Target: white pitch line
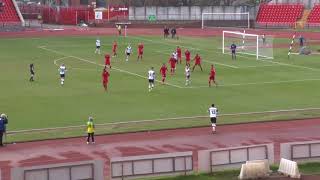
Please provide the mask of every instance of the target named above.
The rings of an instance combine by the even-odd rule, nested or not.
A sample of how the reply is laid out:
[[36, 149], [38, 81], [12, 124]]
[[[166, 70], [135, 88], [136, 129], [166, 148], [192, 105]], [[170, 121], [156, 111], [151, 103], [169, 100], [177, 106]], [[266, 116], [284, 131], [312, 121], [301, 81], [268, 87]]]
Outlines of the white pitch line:
[[[125, 121], [106, 123], [96, 124], [96, 126], [104, 126], [108, 125], [109, 126], [125, 124], [140, 123], [153, 122], [157, 122], [175, 120], [180, 120], [200, 118], [206, 118], [209, 116], [207, 115], [200, 115], [196, 116], [178, 117], [167, 118], [149, 119], [145, 120]], [[265, 114], [279, 113], [288, 112], [295, 112], [313, 110], [320, 110], [320, 108], [316, 107], [316, 108], [310, 107], [312, 108], [305, 108], [285, 109], [279, 110], [261, 111], [234, 113], [219, 114], [218, 117], [231, 116], [252, 115]], [[87, 126], [85, 125], [76, 125], [72, 126], [57, 127], [49, 128], [32, 129], [24, 130], [10, 131], [6, 133], [9, 135], [20, 133], [29, 133], [54, 130], [59, 130], [77, 128], [81, 128]]]
[[[71, 57], [79, 60], [82, 61], [93, 64], [100, 66], [104, 66], [105, 65], [101, 64], [91, 61], [75, 56], [69, 56], [65, 54], [58, 51], [54, 50], [41, 46], [42, 47], [38, 47], [41, 49], [56, 53], [61, 55]], [[147, 77], [137, 74], [132, 72], [117, 68], [113, 66], [111, 70], [113, 70], [113, 69], [118, 71], [121, 72], [132, 75], [145, 79], [147, 79]], [[167, 85], [178, 88], [185, 88], [183, 87], [169, 83], [166, 83], [166, 85]], [[156, 80], [156, 82], [161, 82], [163, 81]]]
[[[298, 82], [315, 81], [320, 81], [320, 79], [302, 79], [300, 80], [293, 80], [281, 81], [277, 81], [261, 82], [246, 83], [232, 84], [219, 84], [218, 87], [226, 87], [239, 86], [256, 85], [273, 84], [280, 84], [291, 83]], [[206, 88], [209, 86], [189, 86], [191, 87], [187, 87], [185, 88], [190, 88], [194, 89], [199, 88]]]
[[[161, 44], [166, 45], [177, 46], [176, 44], [172, 44], [164, 42], [156, 41], [150, 39], [146, 39], [141, 37], [136, 37], [128, 36], [129, 38], [141, 40], [146, 41], [148, 41], [154, 44]], [[201, 49], [198, 48], [190, 47], [189, 45], [189, 47], [181, 45], [178, 46], [186, 48], [190, 49], [199, 50]]]
[[[307, 69], [315, 71], [320, 71], [320, 69], [313, 68], [309, 67], [296, 65], [292, 64], [284, 63], [276, 61], [260, 60], [258, 61], [263, 61], [276, 64], [287, 66], [298, 68]], [[168, 43], [163, 42], [159, 42], [151, 40], [152, 39], [147, 39], [139, 37], [132, 37], [130, 38], [138, 39], [146, 41], [149, 41], [154, 43], [157, 44], [173, 45]], [[194, 49], [202, 51], [217, 53], [215, 54], [219, 53], [217, 52], [204, 49], [196, 48], [192, 48]], [[253, 59], [248, 57], [239, 55], [237, 53], [237, 56], [246, 58], [250, 60], [254, 60]], [[183, 47], [189, 48], [186, 46], [180, 46]], [[192, 47], [190, 48], [189, 46], [190, 50]], [[175, 44], [174, 46], [176, 46]]]
[[59, 58], [54, 60], [54, 65], [58, 66], [57, 62], [64, 59], [71, 57], [69, 56], [64, 56], [66, 57]]

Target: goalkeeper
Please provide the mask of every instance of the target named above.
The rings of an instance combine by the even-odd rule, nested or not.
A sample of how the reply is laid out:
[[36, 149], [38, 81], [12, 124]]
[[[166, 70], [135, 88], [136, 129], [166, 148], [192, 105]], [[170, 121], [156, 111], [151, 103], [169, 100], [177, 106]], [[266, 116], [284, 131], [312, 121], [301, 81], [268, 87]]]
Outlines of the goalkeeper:
[[234, 42], [233, 42], [230, 47], [232, 56], [232, 60], [236, 60], [236, 49], [237, 47]]

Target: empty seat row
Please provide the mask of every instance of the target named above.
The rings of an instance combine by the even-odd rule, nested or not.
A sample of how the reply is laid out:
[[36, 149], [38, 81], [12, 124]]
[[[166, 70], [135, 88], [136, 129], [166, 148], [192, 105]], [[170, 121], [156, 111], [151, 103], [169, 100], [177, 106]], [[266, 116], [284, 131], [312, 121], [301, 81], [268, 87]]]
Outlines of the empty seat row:
[[20, 22], [20, 20], [17, 12], [13, 3], [13, 0], [0, 0], [3, 2], [4, 6], [1, 7], [0, 12], [0, 22], [3, 23], [13, 23]]
[[289, 24], [290, 25], [295, 23], [298, 19], [302, 17], [304, 6], [300, 4], [262, 4], [259, 9], [258, 14], [256, 20], [258, 23], [277, 24], [281, 24], [285, 25]]
[[319, 5], [315, 5], [311, 11], [308, 17], [307, 22], [310, 23], [319, 23], [320, 25], [320, 3]]

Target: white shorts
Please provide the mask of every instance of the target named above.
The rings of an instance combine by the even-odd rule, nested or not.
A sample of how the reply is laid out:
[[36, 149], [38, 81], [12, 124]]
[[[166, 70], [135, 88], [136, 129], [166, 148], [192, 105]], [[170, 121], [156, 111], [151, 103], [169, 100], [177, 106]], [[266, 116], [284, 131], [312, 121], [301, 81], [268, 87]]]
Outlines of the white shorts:
[[214, 123], [212, 123], [212, 127], [216, 127], [216, 124]]

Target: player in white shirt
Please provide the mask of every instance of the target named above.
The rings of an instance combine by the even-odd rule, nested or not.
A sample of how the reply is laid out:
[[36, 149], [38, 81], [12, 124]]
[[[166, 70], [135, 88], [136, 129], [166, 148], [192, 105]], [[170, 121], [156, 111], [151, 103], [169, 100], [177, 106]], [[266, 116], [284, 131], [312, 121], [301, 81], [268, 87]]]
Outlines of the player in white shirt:
[[130, 56], [132, 52], [132, 48], [130, 44], [129, 43], [125, 51], [126, 55], [126, 61], [130, 60], [129, 59], [129, 55]]
[[148, 72], [148, 76], [149, 86], [149, 92], [154, 88], [155, 74], [154, 68], [152, 66], [151, 68]]
[[63, 63], [59, 68], [58, 70], [60, 75], [61, 83], [62, 87], [64, 84], [66, 71], [67, 71], [66, 67]]
[[173, 58], [177, 61], [175, 62], [178, 62], [178, 55], [176, 51], [172, 53]]
[[96, 53], [100, 54], [100, 51], [101, 43], [100, 39], [96, 39], [96, 46], [95, 55]]
[[188, 63], [185, 68], [185, 70], [186, 84], [184, 85], [188, 86], [186, 85], [190, 85], [191, 81], [190, 79], [191, 75], [190, 66]]
[[213, 103], [212, 105], [209, 109], [208, 111], [209, 111], [210, 120], [211, 120], [212, 129], [212, 133], [215, 133], [216, 131], [216, 123], [218, 110]]

